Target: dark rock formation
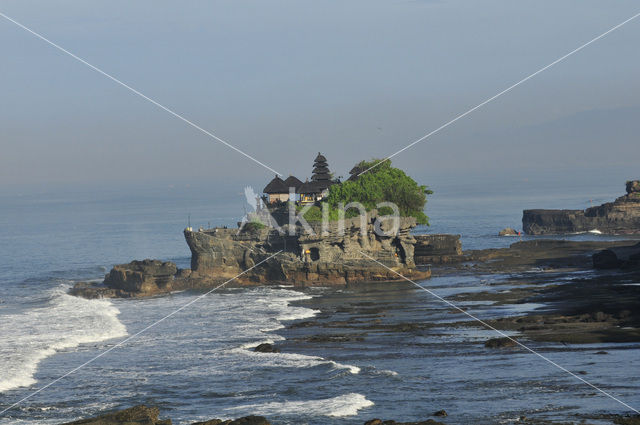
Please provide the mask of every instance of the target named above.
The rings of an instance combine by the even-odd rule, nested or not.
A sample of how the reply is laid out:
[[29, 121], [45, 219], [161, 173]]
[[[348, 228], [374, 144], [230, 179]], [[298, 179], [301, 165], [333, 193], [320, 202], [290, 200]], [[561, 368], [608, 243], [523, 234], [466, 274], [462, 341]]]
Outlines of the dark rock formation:
[[[134, 407], [111, 413], [95, 417], [67, 423], [61, 425], [172, 425], [171, 419], [159, 420], [159, 409], [156, 407], [148, 407], [143, 405], [139, 405]], [[194, 425], [271, 425], [267, 419], [261, 416], [248, 416], [233, 420], [228, 420], [214, 419], [203, 422], [198, 422], [192, 424]]]
[[377, 213], [373, 210], [367, 217], [346, 219], [342, 229], [337, 222], [331, 222], [325, 230], [320, 223], [310, 223], [313, 233], [307, 232], [300, 224], [294, 227], [282, 226], [282, 233], [273, 227], [242, 229], [214, 229], [196, 232], [185, 230], [184, 234], [192, 253], [190, 279], [212, 280], [231, 279], [240, 284], [289, 283], [296, 285], [339, 285], [366, 282], [403, 280], [395, 271], [411, 279], [425, 279], [430, 273], [416, 269], [414, 261], [414, 248], [415, 240], [409, 231], [417, 224], [412, 217], [400, 217], [398, 231], [394, 234], [387, 236], [376, 233], [376, 227], [387, 233], [393, 224], [390, 220], [377, 221]]
[[158, 260], [153, 260], [148, 259], [140, 261], [133, 261], [127, 264], [123, 264], [114, 266], [108, 275], [105, 276], [104, 284], [108, 287], [114, 289], [119, 289], [129, 292], [143, 292], [147, 293], [158, 292], [165, 292], [171, 285], [177, 272], [177, 268], [175, 264], [171, 262], [162, 262]]
[[523, 229], [525, 233], [532, 235], [574, 233], [597, 230], [606, 234], [640, 234], [640, 181], [627, 182], [627, 194], [612, 202], [589, 208], [585, 210], [547, 210], [541, 209], [523, 211]]
[[364, 423], [364, 425], [446, 425], [431, 419], [415, 422], [397, 422], [393, 420], [372, 419]]
[[488, 348], [508, 348], [517, 346], [517, 344], [514, 339], [505, 337], [500, 337], [502, 338], [493, 338], [486, 341], [484, 345]]
[[[174, 263], [147, 259], [140, 261], [133, 261], [127, 264], [115, 265], [106, 276], [102, 285], [94, 285], [82, 282], [75, 285], [70, 292], [74, 295], [82, 296], [88, 298], [111, 297], [125, 297], [148, 296], [180, 289], [185, 289], [180, 285], [175, 285], [177, 276], [188, 276], [187, 272], [179, 271]], [[179, 282], [184, 284], [184, 279]]]
[[517, 236], [520, 234], [514, 229], [509, 227], [500, 231], [498, 235], [501, 236]]
[[450, 262], [459, 259], [462, 254], [462, 246], [460, 240], [460, 235], [444, 234], [429, 234], [425, 235], [415, 235], [414, 260], [416, 264], [438, 264]]
[[[280, 230], [271, 226], [246, 226], [240, 229], [219, 228], [195, 231], [185, 230], [184, 235], [192, 254], [191, 269], [178, 270], [174, 263], [155, 260], [133, 261], [127, 264], [115, 265], [100, 285], [79, 282], [69, 293], [87, 298], [118, 297], [140, 297], [180, 290], [211, 287], [225, 283], [232, 285], [247, 285], [292, 283], [299, 286], [312, 285], [340, 285], [358, 283], [396, 281], [405, 280], [399, 274], [413, 280], [429, 278], [431, 272], [417, 269], [414, 260], [414, 245], [416, 241], [409, 231], [416, 225], [415, 218], [400, 217], [396, 233], [391, 232], [393, 222], [387, 219], [378, 221], [377, 211], [373, 211], [365, 218], [346, 219], [343, 227], [333, 221], [324, 230], [321, 224], [311, 224], [312, 232], [308, 232], [300, 225], [294, 227], [284, 226]], [[453, 249], [440, 248], [440, 252], [460, 252], [460, 245], [457, 239], [451, 241]]]
[[262, 343], [255, 347], [254, 350], [255, 352], [266, 353], [279, 353], [280, 351], [279, 349], [274, 347], [272, 344], [266, 343]]
[[67, 423], [62, 425], [171, 425], [171, 419], [159, 420], [159, 409], [156, 407], [148, 407], [143, 405], [139, 405], [134, 407], [116, 412], [103, 415], [93, 418], [85, 419]]
[[628, 268], [640, 268], [640, 243], [632, 246], [623, 246], [613, 247], [597, 252], [592, 256], [594, 268], [601, 269]]
[[191, 425], [271, 425], [269, 421], [265, 418], [261, 416], [248, 416], [234, 420], [226, 420], [214, 419], [204, 422], [196, 422]]

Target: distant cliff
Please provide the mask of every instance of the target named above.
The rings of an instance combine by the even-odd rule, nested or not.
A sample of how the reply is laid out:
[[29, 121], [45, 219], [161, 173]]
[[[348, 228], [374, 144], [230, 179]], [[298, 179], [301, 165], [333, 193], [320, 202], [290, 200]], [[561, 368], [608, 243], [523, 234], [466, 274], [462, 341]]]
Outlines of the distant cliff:
[[542, 209], [524, 210], [523, 215], [523, 229], [526, 234], [535, 235], [573, 233], [584, 232], [596, 230], [606, 234], [640, 234], [640, 181], [629, 181], [626, 186], [627, 194], [612, 202], [589, 208], [585, 210], [546, 210]]

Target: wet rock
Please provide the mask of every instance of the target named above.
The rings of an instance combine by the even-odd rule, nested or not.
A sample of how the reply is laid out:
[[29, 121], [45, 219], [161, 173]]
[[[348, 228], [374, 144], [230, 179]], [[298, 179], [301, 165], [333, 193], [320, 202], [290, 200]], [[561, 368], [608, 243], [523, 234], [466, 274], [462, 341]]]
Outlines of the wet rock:
[[599, 269], [630, 268], [640, 268], [640, 243], [632, 246], [626, 246], [612, 247], [593, 254], [592, 258], [594, 268]]
[[636, 415], [634, 416], [619, 416], [614, 418], [614, 424], [621, 425], [640, 425], [640, 415]]
[[139, 292], [147, 294], [152, 294], [160, 292], [165, 292], [171, 284], [177, 272], [177, 268], [175, 264], [171, 262], [164, 262], [157, 260], [146, 259], [141, 261], [135, 260], [127, 264], [122, 264], [114, 266], [109, 273], [105, 276], [104, 285], [112, 289], [120, 290], [128, 292]]
[[204, 422], [196, 422], [191, 425], [271, 425], [269, 421], [265, 418], [261, 416], [248, 416], [233, 420], [226, 420], [214, 419]]
[[363, 334], [326, 334], [324, 335], [314, 335], [304, 338], [305, 341], [313, 343], [346, 342], [360, 342], [364, 341]]
[[255, 347], [254, 350], [255, 352], [266, 353], [280, 353], [280, 350], [272, 345], [273, 344], [266, 343], [262, 343]]
[[505, 337], [500, 337], [502, 338], [494, 338], [490, 339], [485, 342], [484, 346], [488, 348], [508, 348], [517, 346], [517, 344], [514, 339]]
[[501, 236], [517, 236], [519, 233], [514, 229], [509, 227], [500, 231], [498, 235]]
[[443, 409], [444, 410], [440, 410], [434, 413], [433, 416], [440, 417], [444, 417], [448, 416], [447, 412]]
[[107, 414], [96, 417], [67, 423], [62, 425], [171, 425], [171, 420], [159, 420], [159, 409], [156, 407], [148, 407], [144, 405], [139, 405], [131, 408], [112, 413]]
[[364, 423], [364, 425], [444, 425], [443, 423], [430, 419], [422, 421], [414, 422], [397, 422], [393, 420], [372, 419]]

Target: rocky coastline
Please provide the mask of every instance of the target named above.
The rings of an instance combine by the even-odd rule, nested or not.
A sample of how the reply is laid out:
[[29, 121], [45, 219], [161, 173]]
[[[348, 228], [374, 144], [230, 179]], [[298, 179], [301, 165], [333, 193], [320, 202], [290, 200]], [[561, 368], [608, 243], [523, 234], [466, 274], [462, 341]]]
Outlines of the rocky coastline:
[[[90, 418], [65, 423], [60, 425], [172, 425], [171, 419], [159, 419], [159, 408], [155, 406], [138, 405], [130, 408], [117, 411]], [[192, 423], [191, 425], [272, 425], [270, 421], [265, 417], [252, 415], [234, 419], [214, 419]], [[365, 422], [364, 425], [444, 425], [443, 423], [430, 419], [417, 422], [398, 422], [391, 420], [372, 419]], [[438, 412], [440, 416], [446, 416], [446, 413]]]
[[591, 231], [606, 234], [618, 235], [631, 234], [640, 234], [640, 180], [626, 182], [626, 195], [619, 197], [615, 201], [592, 207], [585, 210], [552, 210], [538, 209], [524, 210], [522, 221], [524, 233], [531, 235], [543, 235], [587, 232]]
[[417, 225], [413, 217], [400, 217], [397, 232], [392, 234], [390, 221], [378, 220], [377, 212], [371, 211], [364, 220], [358, 217], [345, 220], [343, 229], [336, 223], [330, 223], [325, 230], [320, 223], [310, 223], [312, 233], [300, 226], [277, 228], [246, 225], [238, 229], [220, 228], [194, 230], [184, 229], [184, 237], [192, 253], [190, 269], [178, 269], [174, 263], [148, 259], [114, 266], [101, 283], [78, 282], [71, 290], [71, 294], [89, 298], [106, 298], [117, 297], [130, 298], [152, 296], [179, 290], [211, 288], [226, 282], [230, 286], [291, 284], [299, 287], [320, 285], [325, 286], [401, 281], [400, 274], [416, 281], [430, 278], [431, 271], [425, 263], [447, 261], [462, 254], [458, 235], [412, 235], [411, 230]]

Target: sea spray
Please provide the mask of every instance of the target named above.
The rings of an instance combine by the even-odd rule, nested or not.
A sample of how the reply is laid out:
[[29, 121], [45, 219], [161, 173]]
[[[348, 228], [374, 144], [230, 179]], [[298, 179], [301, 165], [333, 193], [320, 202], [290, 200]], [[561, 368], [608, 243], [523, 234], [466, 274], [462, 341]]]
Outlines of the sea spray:
[[66, 294], [67, 284], [52, 290], [47, 305], [35, 308], [16, 314], [2, 316], [2, 326], [0, 330], [0, 356], [3, 360], [0, 364], [0, 392], [35, 384], [36, 380], [34, 376], [41, 361], [59, 351], [71, 349], [83, 344], [94, 343], [127, 335], [126, 327], [118, 319], [119, 311], [109, 300], [89, 300], [72, 296]]

